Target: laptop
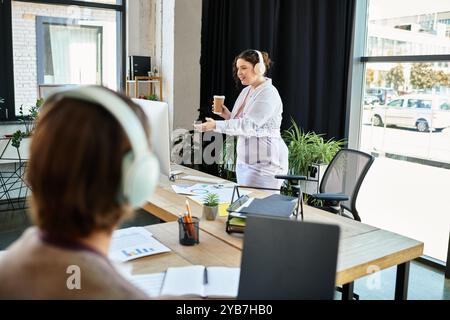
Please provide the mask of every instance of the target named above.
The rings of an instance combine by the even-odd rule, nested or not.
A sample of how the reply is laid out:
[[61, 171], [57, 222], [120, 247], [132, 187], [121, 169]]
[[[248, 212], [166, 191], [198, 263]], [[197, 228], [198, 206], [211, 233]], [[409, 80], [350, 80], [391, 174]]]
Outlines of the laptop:
[[256, 216], [250, 215], [247, 219], [242, 257], [238, 295], [238, 299], [249, 300], [283, 299], [290, 300], [297, 299], [320, 300], [334, 299], [338, 248], [340, 230], [337, 225], [331, 225], [301, 222], [279, 218]]

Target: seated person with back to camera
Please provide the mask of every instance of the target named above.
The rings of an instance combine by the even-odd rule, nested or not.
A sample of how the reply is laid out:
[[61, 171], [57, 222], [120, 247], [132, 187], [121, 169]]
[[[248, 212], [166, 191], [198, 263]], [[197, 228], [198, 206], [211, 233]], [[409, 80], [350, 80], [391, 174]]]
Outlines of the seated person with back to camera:
[[[28, 229], [0, 258], [0, 299], [146, 299], [146, 295], [132, 285], [119, 274], [107, 257], [113, 231], [123, 219], [130, 216], [133, 208], [141, 205], [152, 193], [159, 177], [159, 164], [150, 149], [148, 120], [142, 110], [129, 99], [103, 87], [89, 86], [59, 92], [48, 98], [42, 110], [32, 140], [27, 175], [27, 179], [33, 192], [31, 198], [31, 213], [36, 226]], [[80, 277], [72, 282], [77, 273]]]

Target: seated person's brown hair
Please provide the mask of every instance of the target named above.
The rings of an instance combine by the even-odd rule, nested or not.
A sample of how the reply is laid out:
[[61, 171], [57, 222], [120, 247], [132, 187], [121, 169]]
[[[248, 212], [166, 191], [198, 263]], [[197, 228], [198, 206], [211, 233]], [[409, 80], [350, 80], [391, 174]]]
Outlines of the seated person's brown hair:
[[[27, 170], [27, 179], [32, 190], [31, 205], [32, 217], [41, 230], [58, 238], [78, 239], [89, 235], [94, 231], [111, 231], [125, 217], [130, 214], [131, 209], [120, 202], [122, 170], [122, 161], [124, 156], [131, 148], [130, 142], [120, 124], [108, 110], [91, 102], [68, 97], [60, 98], [56, 95], [52, 100], [48, 100], [43, 106], [30, 148], [30, 158]], [[148, 136], [149, 129], [144, 112], [127, 97], [121, 97], [137, 115]]]

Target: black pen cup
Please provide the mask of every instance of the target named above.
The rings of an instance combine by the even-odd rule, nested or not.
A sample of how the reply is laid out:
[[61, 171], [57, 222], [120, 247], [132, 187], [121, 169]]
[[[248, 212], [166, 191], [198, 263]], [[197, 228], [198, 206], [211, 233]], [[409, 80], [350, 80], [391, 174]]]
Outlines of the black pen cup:
[[179, 241], [181, 245], [191, 246], [199, 243], [199, 221], [200, 221], [197, 217], [193, 217], [191, 218], [192, 222], [187, 222], [186, 219], [180, 218], [178, 219], [179, 233]]

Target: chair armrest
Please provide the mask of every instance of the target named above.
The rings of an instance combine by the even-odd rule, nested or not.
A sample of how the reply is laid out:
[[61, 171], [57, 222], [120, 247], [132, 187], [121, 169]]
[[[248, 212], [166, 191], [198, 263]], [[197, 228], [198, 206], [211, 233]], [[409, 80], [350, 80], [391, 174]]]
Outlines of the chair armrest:
[[276, 180], [277, 179], [290, 180], [288, 181], [297, 180], [305, 180], [307, 179], [306, 176], [294, 175], [275, 175]]
[[345, 201], [349, 200], [349, 196], [346, 195], [342, 193], [318, 193], [320, 194], [316, 194], [310, 195], [314, 198], [318, 200], [333, 201]]

